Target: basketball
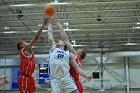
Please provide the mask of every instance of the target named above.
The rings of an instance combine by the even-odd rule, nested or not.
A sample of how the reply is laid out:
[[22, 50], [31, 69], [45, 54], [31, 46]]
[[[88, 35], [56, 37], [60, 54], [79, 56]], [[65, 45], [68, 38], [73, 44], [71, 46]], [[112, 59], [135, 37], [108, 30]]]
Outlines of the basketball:
[[48, 6], [44, 7], [44, 14], [49, 17], [53, 16], [55, 13], [55, 8], [51, 5], [46, 5]]

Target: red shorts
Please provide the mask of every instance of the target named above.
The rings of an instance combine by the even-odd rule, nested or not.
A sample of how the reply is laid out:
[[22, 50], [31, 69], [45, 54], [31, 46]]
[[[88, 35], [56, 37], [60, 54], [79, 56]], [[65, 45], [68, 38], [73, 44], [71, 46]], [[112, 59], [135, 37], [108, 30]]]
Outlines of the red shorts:
[[18, 79], [18, 85], [20, 93], [25, 93], [25, 91], [28, 91], [30, 93], [34, 93], [36, 91], [35, 82], [33, 77], [19, 76]]
[[83, 93], [83, 87], [80, 81], [78, 80], [76, 81], [75, 82], [75, 83], [78, 89], [79, 93]]

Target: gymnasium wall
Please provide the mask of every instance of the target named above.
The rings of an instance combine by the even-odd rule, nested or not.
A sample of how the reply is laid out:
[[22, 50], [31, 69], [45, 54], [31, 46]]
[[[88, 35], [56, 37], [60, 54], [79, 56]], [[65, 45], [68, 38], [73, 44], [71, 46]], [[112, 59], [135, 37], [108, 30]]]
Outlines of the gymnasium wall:
[[[139, 82], [140, 72], [139, 70], [140, 66], [140, 60], [139, 56], [112, 56], [110, 53], [108, 56], [104, 56], [104, 62], [103, 68], [104, 66], [103, 73], [104, 71], [103, 79], [105, 83], [104, 88], [105, 86], [105, 93], [127, 93], [127, 88], [132, 92], [130, 93], [139, 93], [140, 89], [140, 80]], [[83, 66], [83, 68], [86, 72], [91, 74], [93, 72], [100, 72], [101, 66], [100, 62], [100, 58], [99, 54], [96, 55], [92, 54], [88, 54], [86, 58], [84, 60], [82, 64]], [[6, 74], [8, 80], [11, 81], [11, 69], [13, 68], [17, 68], [20, 66], [19, 61], [16, 57], [14, 58], [12, 58], [0, 59], [0, 75]], [[97, 92], [98, 93], [100, 90], [100, 79], [96, 79], [89, 81], [91, 82], [86, 81], [83, 77], [80, 77], [81, 80], [84, 86], [84, 93], [93, 93], [93, 91]], [[42, 63], [46, 63], [47, 61], [47, 55], [45, 55], [45, 56], [41, 58], [37, 57], [36, 60], [36, 62], [37, 64]], [[6, 85], [5, 90], [11, 90], [11, 82], [10, 84]], [[38, 72], [36, 69], [33, 75], [35, 77], [33, 78], [38, 78]], [[4, 65], [6, 62], [6, 67], [4, 71]], [[4, 88], [5, 87], [1, 87], [0, 90], [3, 90]], [[130, 87], [126, 87], [128, 86], [129, 83]], [[126, 75], [127, 73], [128, 75], [128, 76]], [[127, 58], [127, 63], [126, 61]], [[128, 74], [127, 72], [128, 70]]]

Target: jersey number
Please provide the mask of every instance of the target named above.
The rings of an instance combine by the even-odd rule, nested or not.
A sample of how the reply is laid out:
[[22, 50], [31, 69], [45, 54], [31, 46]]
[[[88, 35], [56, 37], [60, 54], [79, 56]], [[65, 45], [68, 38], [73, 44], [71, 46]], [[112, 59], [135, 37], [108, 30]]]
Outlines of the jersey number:
[[65, 56], [62, 54], [58, 54], [57, 58], [58, 57], [59, 58], [63, 58]]

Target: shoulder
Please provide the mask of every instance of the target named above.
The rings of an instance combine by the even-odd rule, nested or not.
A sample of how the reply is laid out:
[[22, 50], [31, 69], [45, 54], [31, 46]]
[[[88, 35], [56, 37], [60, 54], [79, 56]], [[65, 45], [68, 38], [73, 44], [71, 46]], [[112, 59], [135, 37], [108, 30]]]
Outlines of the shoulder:
[[54, 47], [55, 48], [51, 48], [49, 52], [49, 54], [53, 52], [54, 51], [58, 50], [58, 48]]
[[20, 52], [19, 55], [25, 54], [24, 53], [22, 48], [19, 52]]

